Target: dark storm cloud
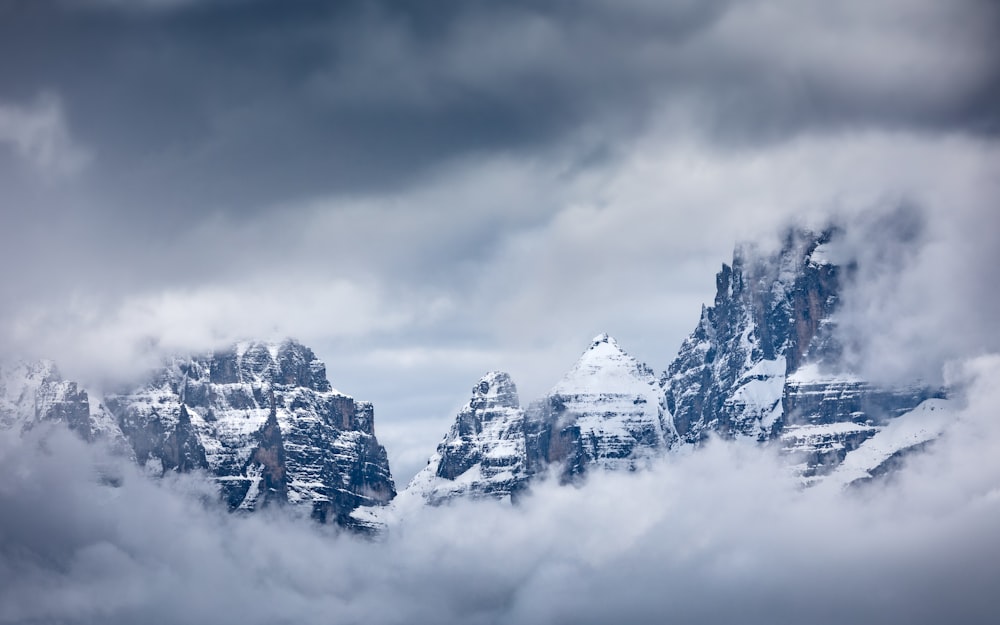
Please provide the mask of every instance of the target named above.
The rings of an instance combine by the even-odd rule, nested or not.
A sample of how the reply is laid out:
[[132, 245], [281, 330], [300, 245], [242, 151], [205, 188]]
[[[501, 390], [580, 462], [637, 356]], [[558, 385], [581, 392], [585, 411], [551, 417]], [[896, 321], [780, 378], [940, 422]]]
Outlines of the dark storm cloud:
[[98, 153], [97, 184], [105, 203], [170, 228], [174, 222], [153, 209], [196, 215], [216, 209], [248, 211], [281, 200], [327, 192], [369, 192], [401, 187], [439, 163], [483, 152], [541, 150], [584, 132], [598, 153], [642, 129], [652, 113], [680, 108], [687, 132], [696, 127], [719, 141], [744, 143], [842, 127], [882, 126], [982, 133], [997, 131], [998, 11], [994, 4], [969, 0], [940, 7], [925, 2], [831, 8], [822, 3], [642, 2], [446, 2], [434, 4], [381, 2], [149, 2], [144, 11], [120, 2], [7, 2], [0, 28], [0, 98], [24, 102], [46, 88], [59, 91], [78, 139]]

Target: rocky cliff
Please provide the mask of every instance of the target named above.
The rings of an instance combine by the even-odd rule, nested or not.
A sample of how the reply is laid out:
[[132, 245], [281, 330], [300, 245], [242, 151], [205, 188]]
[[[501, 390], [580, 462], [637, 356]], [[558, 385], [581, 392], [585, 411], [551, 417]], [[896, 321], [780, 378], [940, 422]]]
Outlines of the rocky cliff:
[[64, 379], [52, 361], [39, 361], [30, 363], [22, 362], [0, 368], [0, 428], [24, 431], [46, 423], [62, 423], [86, 441], [107, 443], [115, 452], [130, 455], [131, 451], [115, 419], [98, 401], [92, 402], [89, 394], [75, 382]]
[[437, 448], [425, 468], [414, 477], [407, 489], [407, 496], [416, 496], [430, 504], [438, 504], [455, 496], [507, 498], [514, 497], [522, 489], [527, 478], [525, 445], [524, 412], [520, 406], [516, 387], [507, 373], [494, 371], [483, 376], [473, 388], [470, 400], [459, 412], [451, 428]]
[[375, 438], [373, 405], [358, 401], [332, 388], [326, 377], [325, 366], [307, 347], [290, 340], [278, 344], [246, 343], [205, 355], [172, 359], [146, 383], [128, 391], [104, 395], [103, 402], [96, 401], [76, 383], [63, 379], [51, 362], [18, 364], [0, 369], [0, 427], [24, 431], [45, 423], [62, 423], [86, 440], [108, 442], [116, 452], [134, 458], [150, 475], [161, 476], [169, 472], [204, 471], [215, 480], [229, 509], [249, 511], [276, 504], [301, 508], [317, 520], [356, 528], [350, 514], [357, 506], [383, 506], [396, 495], [385, 450]]
[[724, 265], [716, 277], [717, 292], [713, 304], [702, 309], [698, 324], [661, 377], [628, 355], [609, 335], [597, 336], [575, 365], [547, 395], [521, 410], [508, 375], [493, 372], [483, 378], [425, 469], [413, 481], [403, 496], [435, 504], [456, 497], [517, 496], [534, 478], [554, 470], [561, 482], [573, 481], [594, 468], [632, 471], [658, 455], [697, 447], [711, 436], [748, 439], [777, 446], [804, 483], [814, 483], [830, 475], [835, 483], [848, 483], [877, 475], [909, 450], [917, 449], [935, 437], [949, 410], [940, 390], [914, 384], [884, 389], [868, 382], [845, 368], [836, 322], [844, 290], [857, 266], [833, 262], [842, 231], [831, 229], [818, 233], [789, 230], [777, 251], [765, 252], [747, 244], [736, 248], [731, 265]]
[[846, 281], [857, 268], [850, 262], [843, 265], [831, 261], [842, 233], [834, 228], [818, 233], [801, 230], [789, 230], [779, 250], [769, 254], [747, 245], [736, 248], [731, 266], [725, 264], [716, 276], [717, 291], [713, 305], [703, 309], [698, 324], [662, 377], [664, 410], [671, 414], [681, 444], [697, 444], [707, 436], [746, 437], [761, 441], [778, 441], [806, 482], [834, 470], [850, 453], [881, 430], [892, 419], [908, 413], [927, 399], [943, 396], [939, 390], [913, 385], [880, 389], [847, 370], [841, 357], [843, 350], [836, 331], [836, 319]]
[[360, 505], [383, 505], [393, 498], [395, 491], [385, 451], [375, 437], [372, 405], [352, 398], [332, 388], [326, 377], [325, 366], [308, 348], [290, 339], [280, 344], [244, 343], [207, 355], [172, 360], [151, 382], [131, 391], [107, 396], [104, 401], [134, 450], [137, 461], [153, 474], [200, 469], [214, 476], [230, 509], [251, 510], [274, 504], [302, 505], [317, 520], [351, 526], [350, 512]]

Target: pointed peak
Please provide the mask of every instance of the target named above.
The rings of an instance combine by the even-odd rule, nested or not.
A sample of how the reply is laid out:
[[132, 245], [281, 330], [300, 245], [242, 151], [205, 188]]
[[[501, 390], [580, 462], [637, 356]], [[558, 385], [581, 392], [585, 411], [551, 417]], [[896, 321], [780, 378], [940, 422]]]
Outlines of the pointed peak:
[[474, 407], [481, 406], [483, 402], [512, 407], [519, 407], [519, 401], [516, 386], [508, 373], [501, 371], [490, 371], [481, 377], [472, 390], [472, 398], [469, 405]]
[[483, 389], [495, 387], [501, 385], [512, 385], [513, 383], [512, 379], [509, 373], [503, 371], [496, 370], [492, 371], [489, 371], [480, 378], [474, 391], [478, 390], [485, 392]]
[[613, 337], [606, 333], [602, 333], [592, 339], [591, 344], [587, 351], [606, 346], [624, 354], [624, 351], [614, 337]]
[[580, 358], [581, 361], [597, 358], [605, 358], [609, 357], [614, 358], [621, 356], [630, 357], [614, 338], [606, 333], [602, 333], [594, 338], [588, 348]]
[[573, 367], [552, 390], [552, 394], [576, 393], [584, 389], [597, 388], [605, 383], [609, 388], [621, 386], [623, 380], [641, 379], [645, 381], [656, 379], [652, 371], [624, 351], [614, 338], [605, 333], [594, 338], [590, 346], [580, 357]]
[[605, 343], [609, 344], [613, 346], [618, 347], [617, 341], [607, 333], [602, 333], [592, 338], [592, 348], [600, 344]]

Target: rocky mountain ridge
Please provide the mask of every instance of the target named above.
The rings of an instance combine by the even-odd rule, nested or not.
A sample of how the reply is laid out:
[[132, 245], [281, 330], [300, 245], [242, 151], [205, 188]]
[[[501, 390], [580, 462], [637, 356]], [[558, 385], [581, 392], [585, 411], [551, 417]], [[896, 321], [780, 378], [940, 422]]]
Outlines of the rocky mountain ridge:
[[94, 399], [76, 384], [61, 377], [51, 362], [0, 369], [0, 427], [29, 429], [40, 423], [61, 422], [87, 440], [108, 442], [156, 476], [171, 472], [203, 471], [218, 483], [222, 500], [233, 511], [252, 511], [277, 504], [303, 510], [317, 520], [364, 531], [379, 525], [386, 517], [416, 505], [437, 505], [459, 498], [517, 499], [539, 476], [552, 475], [563, 483], [578, 481], [591, 470], [632, 471], [665, 454], [695, 449], [711, 437], [749, 440], [779, 448], [804, 484], [847, 484], [867, 480], [888, 471], [903, 456], [937, 437], [950, 409], [942, 391], [915, 384], [890, 389], [871, 384], [845, 366], [837, 331], [837, 313], [854, 265], [835, 262], [840, 231], [831, 229], [818, 233], [792, 229], [773, 253], [741, 245], [716, 276], [716, 295], [662, 375], [630, 356], [607, 333], [595, 337], [576, 363], [546, 395], [522, 407], [512, 378], [496, 370], [483, 376], [427, 464], [393, 503], [396, 492], [385, 451], [374, 435], [374, 408], [332, 388], [323, 365], [307, 347], [289, 339], [281, 343], [246, 342], [208, 354], [172, 359], [140, 386]]
[[62, 421], [88, 441], [102, 432], [155, 477], [170, 472], [204, 471], [219, 485], [221, 498], [231, 510], [250, 511], [272, 505], [290, 505], [321, 521], [354, 527], [350, 512], [359, 506], [383, 506], [396, 495], [386, 453], [375, 437], [373, 406], [333, 389], [326, 377], [325, 365], [307, 348], [291, 339], [280, 343], [247, 342], [204, 355], [173, 359], [137, 388], [105, 395], [102, 403], [92, 403], [76, 383], [63, 380], [51, 364], [21, 365], [4, 371], [0, 417], [8, 427], [29, 427], [38, 421]]
[[[712, 305], [702, 309], [698, 324], [659, 379], [648, 366], [637, 362], [606, 334], [598, 336], [576, 364], [548, 394], [522, 410], [510, 393], [502, 432], [509, 453], [504, 463], [511, 468], [501, 487], [482, 479], [485, 453], [499, 442], [488, 428], [471, 432], [464, 424], [475, 414], [475, 397], [461, 413], [425, 469], [408, 486], [403, 496], [436, 505], [455, 497], [514, 497], [528, 486], [532, 478], [554, 469], [562, 481], [571, 481], [591, 470], [634, 470], [653, 457], [699, 446], [710, 437], [741, 438], [778, 446], [805, 485], [826, 479], [847, 484], [878, 475], [900, 456], [934, 439], [950, 410], [941, 390], [915, 384], [898, 388], [880, 388], [845, 370], [835, 321], [845, 283], [856, 268], [831, 262], [841, 231], [832, 228], [819, 233], [790, 229], [777, 252], [765, 253], [752, 246], [737, 246], [731, 266], [724, 264], [716, 277], [717, 294]], [[479, 384], [502, 379], [505, 387], [514, 388], [508, 374], [491, 372]]]

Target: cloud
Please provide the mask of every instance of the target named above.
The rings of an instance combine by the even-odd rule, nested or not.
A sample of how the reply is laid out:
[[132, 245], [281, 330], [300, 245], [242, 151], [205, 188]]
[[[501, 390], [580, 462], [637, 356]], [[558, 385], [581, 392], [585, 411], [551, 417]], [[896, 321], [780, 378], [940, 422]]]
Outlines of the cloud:
[[59, 98], [51, 93], [42, 93], [32, 104], [25, 106], [0, 101], [0, 145], [5, 144], [24, 162], [39, 174], [47, 178], [57, 178], [78, 173], [84, 169], [91, 159], [90, 153], [72, 140]]
[[[126, 464], [118, 465], [64, 433], [32, 434], [24, 441], [0, 437], [0, 468], [7, 477], [0, 488], [0, 622], [128, 623], [199, 623], [220, 617], [246, 623], [553, 623], [659, 622], [840, 623], [845, 621], [936, 623], [947, 618], [970, 624], [994, 621], [993, 591], [1000, 578], [995, 528], [1000, 516], [1000, 466], [994, 453], [1000, 434], [995, 414], [1000, 358], [990, 355], [964, 363], [950, 374], [963, 404], [948, 431], [926, 454], [912, 457], [892, 481], [850, 491], [802, 489], [767, 448], [718, 441], [694, 454], [672, 457], [647, 472], [594, 475], [580, 488], [541, 484], [520, 507], [477, 501], [423, 511], [375, 542], [334, 535], [304, 520], [265, 515], [231, 516], [203, 503], [207, 493], [194, 476], [152, 483]], [[102, 485], [100, 477], [119, 477], [120, 488]]]
[[[936, 385], [943, 382], [941, 370], [950, 362], [1000, 350], [1000, 340], [991, 329], [1000, 310], [1000, 297], [991, 289], [984, 289], [992, 269], [1000, 260], [1000, 252], [986, 241], [1000, 224], [988, 206], [989, 200], [984, 196], [945, 200], [931, 208], [904, 197], [890, 200], [857, 217], [841, 243], [845, 262], [858, 262], [858, 272], [847, 281], [843, 296], [843, 307], [836, 316], [846, 339], [848, 365], [878, 383], [905, 384], [919, 380]], [[994, 168], [985, 157], [978, 167], [970, 162], [969, 175], [977, 177]]]
[[[996, 348], [989, 322], [998, 312], [987, 285], [996, 247], [989, 239], [996, 175], [997, 8], [976, 0], [869, 3], [776, 2], [441, 2], [432, 6], [378, 2], [202, 2], [153, 11], [38, 0], [6, 11], [0, 23], [0, 96], [7, 112], [47, 121], [51, 130], [0, 143], [0, 158], [22, 152], [58, 171], [73, 161], [38, 154], [99, 154], [57, 185], [40, 184], [21, 167], [0, 168], [0, 350], [5, 356], [46, 355], [82, 377], [115, 372], [134, 375], [138, 365], [171, 349], [204, 348], [238, 334], [293, 334], [326, 359], [333, 385], [379, 406], [379, 424], [445, 423], [477, 377], [490, 368], [510, 369], [526, 401], [545, 393], [598, 332], [610, 332], [634, 355], [662, 371], [714, 292], [714, 274], [740, 239], [767, 239], [794, 218], [817, 224], [833, 212], [860, 224], [866, 212], [905, 202], [927, 212], [925, 233], [905, 264], [857, 286], [856, 331], [873, 338], [856, 360], [876, 377], [937, 379], [942, 361]], [[910, 325], [891, 321], [911, 312]]]
[[256, 280], [194, 288], [138, 293], [112, 303], [80, 294], [58, 308], [40, 307], [26, 310], [12, 322], [6, 340], [19, 354], [40, 358], [47, 354], [57, 354], [67, 376], [91, 383], [130, 381], [161, 363], [164, 355], [198, 353], [246, 339], [277, 340], [294, 335], [304, 341], [317, 338], [356, 337], [391, 329], [410, 322], [407, 311], [393, 309], [376, 290], [345, 281], [310, 282], [306, 285], [277, 276], [258, 275]]
[[[333, 195], [279, 205], [264, 214], [239, 218], [222, 214], [195, 224], [137, 230], [82, 207], [35, 229], [4, 230], [0, 341], [8, 354], [53, 357], [71, 377], [119, 373], [131, 378], [166, 351], [203, 350], [235, 338], [292, 335], [309, 344], [327, 363], [331, 382], [343, 391], [376, 403], [379, 427], [416, 421], [439, 424], [404, 452], [410, 458], [428, 454], [472, 385], [485, 370], [510, 370], [526, 402], [543, 395], [578, 357], [590, 336], [609, 331], [634, 355], [662, 372], [696, 324], [699, 307], [714, 297], [714, 274], [730, 257], [734, 242], [746, 239], [773, 240], [791, 220], [819, 226], [834, 216], [857, 235], [857, 252], [877, 253], [846, 296], [843, 322], [862, 348], [853, 362], [876, 381], [938, 380], [945, 361], [996, 349], [991, 325], [1000, 308], [986, 285], [997, 261], [989, 235], [998, 159], [994, 142], [968, 137], [873, 131], [810, 137], [741, 151], [673, 137], [669, 123], [632, 145], [631, 153], [576, 169], [573, 149], [553, 159], [480, 158], [442, 168], [421, 184], [375, 196], [347, 197]], [[920, 237], [890, 249], [873, 216], [904, 203], [924, 215]]]
[[[996, 134], [998, 12], [993, 5], [975, 0], [865, 3], [856, 0], [831, 8], [824, 2], [573, 3], [555, 2], [444, 2], [427, 8], [388, 2], [304, 2], [282, 8], [267, 2], [210, 2], [184, 5], [175, 11], [104, 11], [83, 13], [62, 3], [40, 2], [11, 13], [0, 46], [11, 91], [28, 92], [56, 84], [102, 161], [92, 173], [107, 201], [104, 210], [122, 213], [141, 209], [149, 220], [166, 208], [195, 220], [207, 207], [245, 215], [283, 201], [330, 193], [375, 193], [417, 182], [440, 165], [487, 153], [542, 154], [588, 135], [592, 153], [622, 149], [665, 110], [675, 117], [674, 132], [733, 147], [818, 133], [874, 128]], [[77, 66], [88, 67], [88, 81], [75, 80]]]

